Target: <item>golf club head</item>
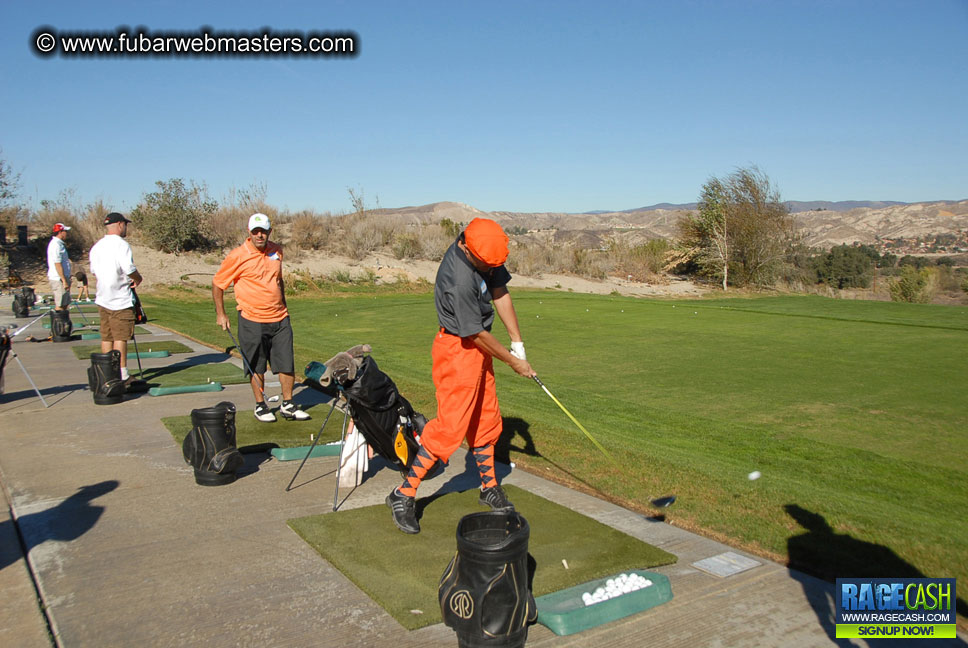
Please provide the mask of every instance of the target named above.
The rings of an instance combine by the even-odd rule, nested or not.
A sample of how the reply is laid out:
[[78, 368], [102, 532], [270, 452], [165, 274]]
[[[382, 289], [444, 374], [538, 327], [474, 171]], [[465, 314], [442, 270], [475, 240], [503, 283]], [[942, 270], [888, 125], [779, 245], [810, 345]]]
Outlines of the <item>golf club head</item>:
[[278, 394], [266, 398], [266, 402], [275, 402], [279, 401], [280, 397]]
[[651, 502], [652, 505], [657, 508], [666, 508], [673, 504], [676, 500], [676, 495], [671, 495], [653, 499]]

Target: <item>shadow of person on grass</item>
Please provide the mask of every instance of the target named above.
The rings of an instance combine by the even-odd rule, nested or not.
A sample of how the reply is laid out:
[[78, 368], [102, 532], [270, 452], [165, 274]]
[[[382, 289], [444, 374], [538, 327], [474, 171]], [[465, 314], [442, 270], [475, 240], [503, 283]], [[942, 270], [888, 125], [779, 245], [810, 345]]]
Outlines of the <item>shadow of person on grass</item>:
[[[118, 480], [108, 480], [99, 483], [80, 487], [77, 492], [65, 499], [55, 506], [40, 512], [27, 514], [17, 518], [16, 525], [19, 529], [26, 553], [49, 540], [68, 542], [75, 540], [93, 528], [105, 510], [103, 506], [92, 505], [91, 501], [114, 490], [119, 486]], [[5, 546], [0, 553], [0, 569], [15, 561], [20, 553]], [[5, 529], [0, 538], [9, 539], [10, 535]], [[2, 526], [13, 525], [13, 521], [5, 521]]]
[[[850, 640], [836, 638], [835, 614], [836, 594], [829, 584], [819, 583], [816, 578], [833, 584], [837, 578], [917, 578], [949, 576], [945, 575], [926, 575], [887, 547], [854, 538], [847, 534], [836, 533], [823, 516], [794, 504], [786, 504], [783, 509], [807, 531], [787, 538], [788, 554], [792, 577], [801, 583], [806, 597], [831, 641], [841, 646], [854, 645]], [[902, 645], [903, 640], [878, 638], [877, 645]], [[959, 597], [956, 602], [958, 613], [965, 615], [965, 601]], [[960, 639], [950, 639], [944, 646], [965, 646]]]

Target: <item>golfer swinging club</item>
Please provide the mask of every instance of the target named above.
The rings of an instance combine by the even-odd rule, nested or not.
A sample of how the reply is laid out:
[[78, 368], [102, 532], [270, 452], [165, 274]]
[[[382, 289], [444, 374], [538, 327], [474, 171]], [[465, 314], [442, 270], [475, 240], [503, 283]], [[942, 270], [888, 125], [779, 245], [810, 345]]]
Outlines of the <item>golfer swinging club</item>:
[[251, 370], [250, 383], [256, 403], [254, 417], [263, 422], [272, 422], [277, 419], [266, 403], [264, 390], [267, 362], [279, 377], [283, 399], [279, 412], [285, 418], [293, 420], [306, 420], [311, 417], [292, 401], [294, 380], [293, 335], [286, 303], [282, 275], [282, 246], [268, 240], [272, 229], [266, 214], [255, 213], [248, 220], [249, 238], [227, 255], [213, 279], [212, 291], [217, 323], [223, 330], [230, 331], [230, 321], [225, 312], [223, 298], [224, 290], [234, 283], [237, 303], [239, 352], [243, 355], [247, 368]]
[[[385, 498], [396, 526], [404, 532], [414, 534], [421, 531], [414, 511], [417, 487], [438, 458], [445, 462], [466, 438], [476, 460], [482, 484], [479, 501], [494, 510], [509, 511], [514, 509], [497, 481], [494, 464], [494, 447], [502, 431], [502, 419], [496, 395], [493, 358], [503, 361], [521, 376], [530, 378], [536, 375], [527, 361], [515, 310], [506, 285], [512, 277], [503, 265], [508, 256], [508, 236], [494, 220], [475, 218], [447, 251], [439, 267], [435, 282], [435, 303], [440, 327], [432, 347], [433, 376], [437, 401], [437, 417], [426, 424], [421, 436], [421, 446], [404, 483]], [[511, 339], [511, 351], [507, 350], [490, 331], [496, 309]]]

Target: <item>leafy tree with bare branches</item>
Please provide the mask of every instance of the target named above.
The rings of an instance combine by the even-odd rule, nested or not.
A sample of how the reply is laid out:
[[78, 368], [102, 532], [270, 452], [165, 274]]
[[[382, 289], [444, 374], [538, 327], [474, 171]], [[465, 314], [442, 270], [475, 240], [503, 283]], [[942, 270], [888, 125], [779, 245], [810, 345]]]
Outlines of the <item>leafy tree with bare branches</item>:
[[712, 177], [702, 186], [697, 213], [684, 216], [678, 223], [679, 233], [678, 247], [673, 259], [681, 267], [692, 267], [700, 274], [721, 280], [724, 292], [728, 285], [772, 285], [776, 280], [793, 237], [792, 219], [769, 178], [756, 167], [738, 169], [723, 179]]
[[204, 228], [218, 208], [217, 202], [209, 198], [205, 188], [190, 181], [187, 185], [180, 177], [166, 181], [156, 181], [159, 191], [146, 194], [139, 205], [130, 213], [138, 231], [156, 248], [164, 252], [179, 252], [210, 247], [210, 241]]

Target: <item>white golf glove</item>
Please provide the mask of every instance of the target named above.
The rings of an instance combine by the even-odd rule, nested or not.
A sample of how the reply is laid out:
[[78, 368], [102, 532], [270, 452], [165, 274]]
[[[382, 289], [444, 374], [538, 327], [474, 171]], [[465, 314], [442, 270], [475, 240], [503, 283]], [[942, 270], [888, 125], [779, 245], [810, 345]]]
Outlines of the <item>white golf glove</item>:
[[510, 353], [515, 357], [523, 361], [527, 361], [525, 349], [523, 342], [511, 342], [510, 349]]

